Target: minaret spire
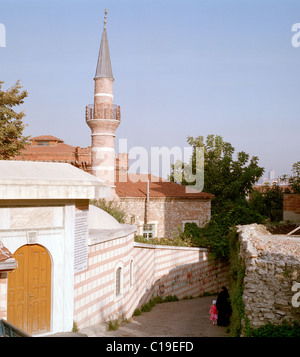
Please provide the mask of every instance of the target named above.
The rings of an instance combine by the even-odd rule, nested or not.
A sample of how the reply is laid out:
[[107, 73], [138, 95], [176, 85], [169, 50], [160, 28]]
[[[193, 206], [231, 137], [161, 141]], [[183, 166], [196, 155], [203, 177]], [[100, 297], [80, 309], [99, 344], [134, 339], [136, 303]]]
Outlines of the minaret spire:
[[108, 186], [111, 187], [111, 197], [115, 197], [115, 132], [120, 123], [120, 106], [113, 104], [113, 85], [114, 79], [112, 73], [106, 28], [107, 18], [107, 10], [105, 10], [104, 25], [101, 41], [95, 77], [94, 98], [94, 104], [86, 107], [86, 121], [91, 130], [92, 147], [91, 151], [91, 173], [97, 177], [105, 181]]
[[107, 9], [105, 9], [104, 24], [99, 53], [96, 71], [95, 78], [100, 78], [102, 77], [109, 78], [113, 79], [113, 75], [112, 70], [110, 55], [108, 41], [106, 29], [107, 19]]
[[106, 29], [107, 17], [107, 9], [105, 9], [104, 23], [104, 29]]

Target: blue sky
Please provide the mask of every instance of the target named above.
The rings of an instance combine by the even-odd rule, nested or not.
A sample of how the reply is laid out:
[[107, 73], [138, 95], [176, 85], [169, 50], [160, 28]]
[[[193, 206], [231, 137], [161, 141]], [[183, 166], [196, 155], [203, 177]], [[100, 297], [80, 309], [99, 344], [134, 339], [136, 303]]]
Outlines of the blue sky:
[[84, 117], [85, 105], [93, 102], [94, 76], [103, 26], [104, 9], [108, 9], [107, 30], [114, 77], [114, 103], [121, 105], [122, 122], [117, 131], [116, 139], [128, 139], [128, 149], [140, 145], [148, 150], [153, 146], [162, 147], [187, 146], [186, 136], [219, 134], [237, 149], [259, 157], [259, 163], [267, 172], [274, 168], [277, 175], [290, 173], [292, 164], [300, 160], [299, 134], [300, 130], [300, 49], [292, 46], [292, 25], [300, 22], [300, 0], [248, 0], [111, 0], [107, 1], [83, 0], [26, 0], [0, 0], [0, 22], [6, 27], [6, 47], [0, 47], [0, 79], [5, 82], [4, 88], [10, 87], [19, 79], [29, 95], [23, 106], [26, 114], [25, 121], [28, 125], [24, 133], [31, 136], [50, 134], [61, 138], [70, 145], [90, 146], [90, 132]]

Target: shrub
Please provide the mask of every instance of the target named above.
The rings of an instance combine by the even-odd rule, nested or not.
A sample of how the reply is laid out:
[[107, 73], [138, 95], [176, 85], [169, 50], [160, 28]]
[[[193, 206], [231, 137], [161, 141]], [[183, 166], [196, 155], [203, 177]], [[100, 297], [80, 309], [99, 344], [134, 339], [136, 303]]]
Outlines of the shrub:
[[194, 246], [203, 247], [208, 249], [211, 260], [227, 262], [229, 259], [229, 240], [228, 235], [232, 227], [253, 223], [261, 223], [263, 219], [248, 203], [241, 200], [240, 202], [236, 202], [233, 204], [228, 204], [221, 208], [217, 214], [215, 209], [215, 211], [207, 225], [203, 228], [198, 227], [196, 223], [186, 223], [183, 235], [190, 239]]
[[114, 330], [113, 331], [117, 330], [120, 324], [119, 319], [114, 319], [116, 320], [110, 321], [108, 323], [108, 330], [110, 331]]
[[136, 316], [142, 315], [141, 314], [141, 310], [137, 308], [134, 310], [134, 311], [133, 315]]
[[179, 301], [178, 297], [175, 295], [169, 295], [164, 298], [163, 298], [160, 296], [155, 297], [152, 299], [147, 303], [143, 305], [142, 306], [140, 310], [139, 309], [135, 309], [134, 314], [134, 316], [137, 316], [141, 314], [141, 312], [150, 312], [155, 305], [161, 303], [176, 301]]
[[163, 300], [163, 302], [168, 302], [179, 301], [178, 297], [175, 295], [170, 295], [166, 296]]
[[244, 303], [242, 298], [243, 294], [244, 285], [245, 267], [244, 263], [239, 256], [240, 246], [236, 229], [231, 229], [228, 235], [230, 263], [229, 272], [229, 292], [231, 304], [232, 312], [230, 319], [230, 335], [234, 337], [240, 336], [242, 329], [242, 321], [245, 315], [245, 308]]
[[115, 218], [118, 222], [122, 224], [125, 223], [126, 218], [126, 214], [119, 203], [118, 202], [114, 200], [108, 201], [104, 199], [101, 199], [97, 200], [91, 200], [90, 203], [102, 209], [108, 213]]
[[135, 238], [135, 242], [148, 244], [159, 245], [179, 246], [194, 246], [189, 238], [179, 235], [172, 238], [168, 238], [164, 237], [160, 238], [152, 238], [148, 239], [143, 237], [143, 236], [136, 235]]

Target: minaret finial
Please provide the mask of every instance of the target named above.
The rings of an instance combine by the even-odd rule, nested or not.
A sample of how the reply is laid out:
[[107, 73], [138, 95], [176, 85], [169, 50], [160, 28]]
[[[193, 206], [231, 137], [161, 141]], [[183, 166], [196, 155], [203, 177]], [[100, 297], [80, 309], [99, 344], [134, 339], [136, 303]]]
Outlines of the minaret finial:
[[106, 30], [106, 26], [107, 20], [106, 22], [107, 18], [107, 9], [105, 9], [104, 23], [104, 27]]

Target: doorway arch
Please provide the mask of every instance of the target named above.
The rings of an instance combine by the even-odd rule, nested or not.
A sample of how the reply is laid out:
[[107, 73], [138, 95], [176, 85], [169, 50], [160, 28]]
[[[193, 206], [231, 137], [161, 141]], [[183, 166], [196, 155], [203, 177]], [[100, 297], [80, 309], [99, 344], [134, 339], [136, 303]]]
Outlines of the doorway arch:
[[30, 334], [35, 334], [50, 331], [51, 301], [51, 260], [47, 251], [43, 246], [35, 244], [36, 245], [25, 245], [20, 248], [14, 253], [14, 257], [18, 262], [18, 268], [8, 274], [7, 309], [7, 320], [18, 327]]

